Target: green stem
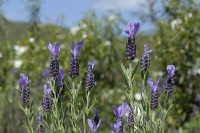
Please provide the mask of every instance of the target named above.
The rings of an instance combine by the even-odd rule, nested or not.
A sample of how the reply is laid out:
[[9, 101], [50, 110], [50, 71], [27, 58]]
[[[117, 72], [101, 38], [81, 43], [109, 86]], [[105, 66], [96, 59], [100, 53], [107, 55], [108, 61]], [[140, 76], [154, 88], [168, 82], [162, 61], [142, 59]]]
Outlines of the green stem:
[[72, 91], [71, 89], [72, 93], [72, 100], [71, 107], [72, 121], [73, 131], [76, 132], [77, 132], [76, 121], [77, 121], [76, 117], [76, 113], [75, 109], [76, 111], [75, 106], [75, 104], [76, 100], [75, 102], [76, 98], [76, 93], [74, 79], [73, 77], [72, 84]]
[[132, 67], [131, 61], [130, 59], [129, 65], [130, 71]]

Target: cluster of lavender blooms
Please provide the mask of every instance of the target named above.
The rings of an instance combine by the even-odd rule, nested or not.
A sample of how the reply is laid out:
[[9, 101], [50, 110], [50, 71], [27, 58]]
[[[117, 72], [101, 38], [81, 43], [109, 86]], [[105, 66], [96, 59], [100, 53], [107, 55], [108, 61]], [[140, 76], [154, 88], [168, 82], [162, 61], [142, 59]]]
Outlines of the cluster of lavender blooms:
[[[57, 99], [61, 102], [62, 98], [64, 95], [64, 71], [63, 69], [59, 70], [59, 63], [58, 56], [60, 49], [60, 44], [56, 42], [54, 46], [53, 47], [51, 43], [48, 43], [47, 46], [52, 55], [50, 63], [49, 71], [43, 71], [43, 75], [46, 79], [48, 83], [44, 85], [44, 93], [42, 101], [42, 107], [43, 111], [47, 112], [51, 112], [52, 110], [53, 103], [53, 99]], [[79, 60], [78, 56], [81, 50], [83, 43], [83, 41], [81, 41], [76, 45], [74, 40], [71, 44], [71, 52], [72, 57], [70, 61], [69, 72], [69, 76], [73, 79], [79, 75]], [[29, 82], [28, 77], [26, 74], [20, 74], [21, 77], [20, 82], [21, 88], [20, 99], [22, 103], [28, 103], [29, 100], [30, 90], [28, 86]], [[89, 61], [88, 64], [88, 70], [86, 71], [85, 86], [88, 90], [90, 90], [94, 87], [95, 83], [95, 78], [93, 73], [93, 69], [95, 64], [95, 61]], [[101, 119], [100, 121], [98, 115], [98, 110], [95, 109], [95, 115], [93, 120], [92, 122], [89, 118], [88, 120], [89, 128], [90, 126], [92, 132], [96, 132], [98, 127], [100, 126]], [[46, 132], [44, 125], [44, 121], [43, 117], [42, 112], [39, 112], [39, 116], [37, 118], [39, 122], [38, 133], [42, 133]], [[57, 80], [56, 87], [51, 85], [52, 83], [56, 82]], [[50, 79], [47, 78], [47, 75], [49, 75]], [[56, 89], [56, 91], [53, 90]], [[55, 87], [53, 88], [50, 87]]]
[[[131, 102], [133, 101], [129, 101], [129, 103], [122, 103], [118, 108], [114, 107], [114, 113], [116, 117], [115, 123], [113, 124], [111, 124], [112, 129], [114, 129], [109, 133], [120, 133], [127, 132], [123, 130], [135, 124], [134, 123], [134, 107], [131, 107]], [[129, 35], [128, 40], [126, 44], [126, 56], [127, 60], [134, 60], [136, 56], [136, 49], [135, 36], [139, 29], [140, 25], [140, 23], [139, 22], [134, 24], [134, 25], [130, 22], [128, 22], [127, 27], [128, 29], [124, 32]], [[153, 110], [157, 108], [159, 103], [158, 98], [158, 86], [160, 82], [160, 77], [156, 83], [153, 79], [149, 78], [148, 77], [147, 81], [150, 87], [151, 95], [150, 102], [150, 106]], [[168, 65], [167, 68], [168, 74], [166, 78], [166, 80], [162, 88], [162, 92], [169, 94], [171, 93], [175, 82], [175, 66], [173, 65]], [[149, 46], [149, 44], [144, 44], [144, 51], [140, 59], [140, 66], [143, 73], [147, 74], [148, 69], [150, 65], [150, 56], [152, 52], [152, 50], [148, 50]], [[126, 111], [128, 115], [127, 114], [127, 120], [125, 126], [122, 121], [122, 117]], [[133, 88], [130, 88], [131, 92], [133, 91]], [[135, 127], [133, 126], [132, 131], [133, 131]], [[129, 77], [127, 80], [131, 80]], [[130, 97], [130, 95], [127, 95], [127, 97]], [[148, 101], [143, 101], [146, 102]]]
[[[39, 122], [38, 131], [40, 133], [46, 132], [45, 121], [43, 117], [43, 113], [47, 112], [51, 112], [57, 109], [57, 105], [53, 105], [58, 103], [62, 106], [62, 99], [65, 93], [64, 86], [64, 70], [59, 68], [59, 64], [58, 55], [60, 51], [60, 44], [56, 42], [54, 46], [50, 43], [48, 43], [47, 46], [52, 55], [49, 70], [49, 74], [50, 78], [48, 79], [45, 73], [45, 77], [48, 83], [44, 85], [44, 93], [42, 101], [42, 106], [43, 112], [39, 112], [39, 116], [37, 118]], [[111, 124], [112, 130], [110, 133], [122, 133], [128, 131], [129, 127], [133, 126], [132, 130], [134, 131], [134, 121], [135, 123], [134, 114], [135, 114], [133, 104], [132, 106], [131, 101], [125, 103], [123, 102], [118, 108], [113, 105], [113, 111], [116, 117], [115, 122]], [[135, 23], [133, 26], [130, 21], [127, 25], [128, 29], [124, 32], [129, 35], [128, 40], [126, 44], [126, 58], [131, 61], [135, 59], [136, 55], [136, 49], [135, 36], [138, 31], [140, 27], [140, 23]], [[74, 40], [71, 44], [71, 53], [70, 51], [72, 57], [70, 61], [69, 70], [68, 75], [74, 80], [79, 74], [79, 64], [80, 62], [78, 56], [82, 48], [84, 41], [77, 42], [77, 46]], [[150, 87], [151, 95], [150, 101], [150, 105], [153, 110], [157, 108], [159, 103], [158, 98], [158, 86], [160, 82], [160, 77], [156, 83], [152, 78], [148, 78], [147, 81]], [[173, 86], [175, 82], [175, 65], [168, 65], [167, 68], [168, 74], [165, 82], [162, 88], [164, 93], [171, 94]], [[27, 75], [20, 73], [21, 79], [20, 78], [21, 88], [20, 99], [22, 103], [28, 103], [29, 100], [30, 90], [28, 86], [29, 82]], [[88, 61], [88, 70], [86, 71], [85, 84], [87, 91], [91, 91], [95, 84], [95, 77], [93, 73], [94, 66], [96, 61]], [[149, 50], [149, 44], [144, 44], [144, 51], [140, 59], [140, 66], [142, 71], [147, 72], [150, 65], [150, 56], [153, 50]], [[99, 110], [95, 109], [93, 119], [88, 119], [88, 125], [90, 129], [91, 133], [97, 133], [101, 123], [101, 120], [98, 115]], [[126, 120], [126, 124], [123, 124], [122, 118], [126, 111], [127, 113]], [[73, 120], [72, 118], [71, 120], [74, 130], [77, 126]], [[55, 125], [50, 124], [49, 126], [52, 130]], [[73, 106], [70, 111], [75, 111], [74, 108]], [[65, 128], [67, 127], [63, 127], [62, 131], [66, 131]], [[72, 104], [74, 102], [72, 99]], [[52, 119], [54, 120], [54, 116]], [[74, 96], [71, 97], [74, 98]], [[63, 111], [61, 107], [62, 112]]]

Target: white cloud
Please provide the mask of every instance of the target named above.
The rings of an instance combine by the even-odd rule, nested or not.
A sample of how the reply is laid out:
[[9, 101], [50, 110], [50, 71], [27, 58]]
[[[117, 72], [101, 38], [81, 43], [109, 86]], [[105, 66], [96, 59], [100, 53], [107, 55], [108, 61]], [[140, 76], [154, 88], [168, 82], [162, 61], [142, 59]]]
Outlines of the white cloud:
[[95, 0], [95, 3], [93, 7], [96, 9], [133, 9], [139, 7], [138, 5], [143, 2], [145, 1], [143, 0]]

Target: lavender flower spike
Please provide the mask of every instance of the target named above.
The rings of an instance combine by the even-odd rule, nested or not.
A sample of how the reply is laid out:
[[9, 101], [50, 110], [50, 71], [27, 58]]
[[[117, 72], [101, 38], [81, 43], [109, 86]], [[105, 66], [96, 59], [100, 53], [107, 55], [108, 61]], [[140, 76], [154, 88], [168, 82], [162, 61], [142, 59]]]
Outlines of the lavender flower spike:
[[123, 128], [122, 121], [118, 121], [113, 124], [111, 124], [111, 126], [113, 130], [114, 131], [109, 132], [112, 133], [123, 133]]
[[150, 86], [151, 90], [151, 99], [150, 106], [153, 108], [157, 108], [158, 104], [158, 85], [160, 81], [160, 77], [157, 82], [157, 83], [153, 80], [150, 78], [148, 78], [148, 82]]
[[50, 94], [52, 90], [50, 87], [48, 90], [47, 85], [44, 85], [44, 95], [42, 101], [42, 106], [45, 112], [46, 110], [47, 112], [51, 110], [52, 104], [51, 98], [50, 98], [49, 94]]
[[128, 126], [133, 124], [134, 122], [134, 118], [133, 114], [134, 116], [133, 109], [134, 108], [129, 107], [128, 111], [127, 120], [127, 124]]
[[65, 93], [64, 92], [64, 72], [62, 68], [59, 72], [58, 77], [58, 84], [56, 92], [56, 97], [58, 97], [58, 101], [60, 102], [61, 98]]
[[54, 48], [51, 43], [48, 43], [47, 46], [49, 50], [54, 57], [57, 57], [60, 50], [60, 44], [59, 43], [55, 43], [55, 44]]
[[140, 27], [140, 23], [139, 22], [134, 24], [133, 26], [131, 22], [128, 22], [127, 26], [127, 30], [124, 32], [130, 36], [130, 38], [134, 38], [135, 35], [138, 31]]
[[55, 77], [58, 75], [59, 71], [59, 67], [58, 54], [60, 50], [60, 44], [59, 43], [55, 43], [55, 44], [54, 48], [51, 43], [48, 43], [47, 46], [52, 55], [51, 61], [50, 62], [50, 66], [49, 70], [50, 76]]
[[95, 78], [94, 80], [95, 77], [93, 73], [93, 69], [95, 62], [96, 61], [89, 61], [88, 63], [89, 67], [88, 65], [88, 70], [86, 71], [85, 86], [86, 88], [90, 90], [91, 89], [94, 87], [95, 83]]
[[127, 29], [128, 28], [125, 32], [127, 32], [125, 33], [129, 35], [128, 40], [126, 43], [126, 58], [129, 60], [134, 60], [136, 56], [136, 46], [135, 39], [135, 35], [138, 31], [140, 26], [140, 23], [139, 22], [134, 24], [134, 25], [133, 27], [132, 23], [129, 22], [127, 25]]
[[63, 81], [64, 79], [64, 72], [62, 68], [60, 71], [59, 69], [58, 82], [58, 86], [60, 87], [64, 85]]
[[113, 111], [117, 118], [117, 122], [119, 119], [120, 121], [122, 117], [125, 112], [129, 107], [127, 103], [122, 102], [122, 104], [117, 108], [114, 106], [113, 105], [114, 110]]
[[153, 50], [148, 50], [149, 46], [149, 44], [144, 44], [144, 51], [140, 59], [140, 65], [142, 70], [146, 71], [150, 65], [150, 55], [152, 51]]
[[70, 52], [73, 58], [77, 58], [81, 50], [83, 43], [83, 39], [82, 42], [81, 40], [75, 48], [75, 44], [74, 40], [71, 44], [71, 52]]
[[91, 130], [91, 133], [96, 133], [98, 128], [99, 127], [101, 123], [101, 118], [99, 121], [98, 111], [99, 110], [95, 109], [95, 114], [93, 118], [93, 121], [89, 119], [88, 120], [88, 124]]
[[166, 80], [163, 86], [163, 91], [166, 93], [171, 93], [172, 91], [173, 86], [175, 82], [175, 66], [173, 65], [168, 65], [166, 69], [167, 69], [168, 73], [167, 78], [166, 76]]
[[40, 125], [38, 129], [38, 132], [41, 133], [45, 133], [45, 130], [43, 120], [42, 114], [43, 113], [39, 112], [39, 116], [37, 118], [40, 123]]
[[20, 99], [22, 103], [28, 103], [29, 100], [30, 90], [28, 86], [28, 84], [30, 81], [29, 82], [28, 77], [26, 74], [22, 74], [21, 72], [20, 77], [21, 75], [20, 82], [21, 89], [20, 94]]
[[70, 60], [69, 73], [70, 77], [73, 78], [77, 77], [79, 74], [79, 60], [78, 56], [81, 50], [83, 44], [83, 40], [82, 42], [81, 40], [75, 48], [75, 43], [74, 40], [71, 44], [71, 52], [70, 52], [72, 56], [72, 59]]

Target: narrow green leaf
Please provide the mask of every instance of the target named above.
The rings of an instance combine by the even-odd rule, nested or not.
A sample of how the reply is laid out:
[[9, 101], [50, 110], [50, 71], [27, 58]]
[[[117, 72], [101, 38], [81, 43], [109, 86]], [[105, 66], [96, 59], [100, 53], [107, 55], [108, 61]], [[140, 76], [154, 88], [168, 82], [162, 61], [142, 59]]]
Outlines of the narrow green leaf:
[[148, 71], [146, 71], [144, 77], [144, 84], [146, 88], [147, 85], [148, 73]]
[[19, 106], [24, 112], [26, 114], [24, 107], [23, 107], [18, 103]]
[[144, 71], [141, 71], [141, 77], [143, 81], [144, 79]]
[[131, 79], [133, 79], [134, 76], [139, 65], [139, 61], [134, 68], [133, 71], [131, 75]]
[[127, 73], [127, 71], [123, 64], [124, 63], [121, 63], [121, 67], [124, 74], [126, 75]]
[[124, 76], [126, 88], [129, 89], [130, 88], [129, 85], [128, 80], [129, 79], [125, 78], [125, 76]]

